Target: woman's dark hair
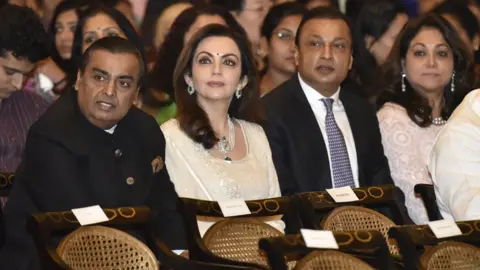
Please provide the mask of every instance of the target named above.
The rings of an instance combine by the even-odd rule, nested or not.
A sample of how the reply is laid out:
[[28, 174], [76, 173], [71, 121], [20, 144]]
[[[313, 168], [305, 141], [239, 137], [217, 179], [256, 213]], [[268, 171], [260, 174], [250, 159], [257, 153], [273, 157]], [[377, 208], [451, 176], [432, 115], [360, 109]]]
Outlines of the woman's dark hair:
[[148, 89], [143, 101], [146, 104], [156, 106], [166, 105], [156, 100], [147, 93], [150, 91], [163, 91], [170, 96], [169, 104], [175, 101], [174, 89], [172, 80], [175, 65], [177, 64], [177, 60], [184, 46], [184, 38], [185, 34], [195, 22], [197, 18], [203, 15], [220, 16], [232, 30], [245, 35], [245, 32], [229, 12], [221, 8], [209, 5], [203, 5], [201, 6], [191, 7], [183, 11], [174, 21], [162, 45], [159, 50], [155, 66], [148, 78]]
[[267, 38], [268, 42], [271, 39], [273, 32], [277, 26], [281, 23], [283, 19], [289, 16], [298, 15], [303, 15], [307, 11], [305, 7], [299, 3], [291, 2], [280, 4], [275, 6], [270, 9], [265, 18], [261, 27], [261, 36]]
[[243, 11], [245, 5], [245, 1], [247, 0], [232, 0], [228, 1], [222, 0], [210, 0], [210, 4], [226, 10], [232, 12], [239, 12]]
[[406, 91], [402, 92], [402, 62], [406, 57], [411, 42], [419, 32], [425, 28], [433, 28], [439, 31], [451, 49], [453, 53], [455, 77], [454, 82], [456, 90], [452, 93], [449, 82], [445, 87], [444, 94], [444, 105], [441, 112], [441, 116], [445, 119], [447, 119], [469, 91], [473, 90], [475, 83], [475, 75], [472, 54], [467, 48], [451, 25], [443, 18], [433, 13], [427, 13], [421, 17], [411, 20], [405, 27], [397, 39], [395, 44], [389, 57], [376, 77], [379, 83], [373, 87], [381, 91], [376, 96], [376, 101], [377, 109], [379, 109], [387, 102], [392, 102], [403, 106], [406, 110], [411, 120], [421, 127], [428, 127], [432, 122], [432, 110], [427, 99], [414, 90], [406, 78], [405, 81]]
[[255, 61], [251, 51], [249, 42], [245, 35], [239, 33], [232, 28], [217, 24], [212, 24], [200, 29], [191, 39], [187, 45], [182, 51], [175, 69], [173, 78], [178, 108], [178, 119], [181, 129], [194, 141], [203, 145], [205, 149], [210, 149], [219, 141], [212, 128], [206, 113], [197, 103], [197, 99], [196, 94], [190, 95], [187, 91], [188, 86], [184, 78], [185, 75], [195, 76], [192, 73], [193, 60], [195, 52], [200, 43], [207, 38], [212, 37], [227, 37], [233, 40], [237, 45], [241, 55], [241, 79], [247, 78], [248, 82], [242, 91], [242, 96], [238, 99], [234, 96], [228, 110], [229, 115], [234, 118], [241, 119], [251, 122], [259, 122], [262, 118], [257, 105], [259, 101], [259, 92]]
[[433, 12], [440, 15], [448, 15], [453, 16], [455, 20], [457, 20], [462, 27], [466, 32], [470, 40], [473, 40], [475, 36], [477, 36], [480, 32], [480, 27], [477, 19], [468, 7], [468, 0], [447, 0], [436, 7]]
[[83, 0], [65, 0], [60, 3], [56, 8], [53, 15], [52, 19], [49, 25], [48, 31], [50, 38], [51, 43], [50, 47], [52, 60], [67, 74], [71, 73], [71, 72], [75, 73], [75, 66], [71, 59], [63, 59], [60, 55], [56, 46], [56, 25], [58, 17], [63, 13], [69, 11], [74, 10], [78, 18], [80, 18], [82, 10], [83, 9], [87, 8], [89, 1]]
[[380, 1], [367, 2], [361, 10], [357, 18], [353, 32], [353, 47], [355, 60], [353, 63], [353, 69], [351, 73], [355, 80], [363, 86], [368, 86], [371, 84], [374, 77], [374, 72], [377, 68], [377, 61], [365, 45], [365, 38], [367, 35], [371, 36], [377, 40], [388, 30], [391, 24], [395, 19], [398, 14], [407, 13], [402, 4], [397, 1], [387, 0], [382, 0]]
[[[331, 5], [332, 6], [336, 8], [339, 8], [338, 0], [329, 0], [329, 1]], [[306, 5], [311, 1], [313, 0], [297, 0], [296, 2], [300, 3], [301, 4]]]

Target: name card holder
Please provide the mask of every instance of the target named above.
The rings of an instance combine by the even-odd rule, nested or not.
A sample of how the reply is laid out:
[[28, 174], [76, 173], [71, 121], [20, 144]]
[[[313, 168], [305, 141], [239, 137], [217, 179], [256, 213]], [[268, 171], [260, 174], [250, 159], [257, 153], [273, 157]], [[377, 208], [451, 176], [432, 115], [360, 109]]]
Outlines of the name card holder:
[[455, 236], [462, 235], [462, 233], [460, 229], [454, 220], [450, 220], [444, 219], [446, 220], [441, 220], [429, 222], [428, 225], [434, 234], [438, 239]]
[[353, 190], [350, 186], [346, 186], [346, 187], [337, 188], [327, 189], [326, 190], [333, 199], [334, 201], [338, 203], [347, 202], [358, 201], [359, 199], [356, 195]]
[[73, 209], [71, 210], [79, 222], [81, 226], [89, 225], [104, 222], [109, 220], [108, 218], [102, 209], [99, 205], [94, 205], [96, 206], [92, 206], [81, 208]]
[[301, 233], [305, 243], [308, 248], [329, 249], [339, 249], [337, 242], [334, 236], [332, 231], [318, 230], [305, 229], [301, 229]]
[[238, 199], [232, 199], [234, 200], [218, 201], [219, 206], [225, 218], [226, 217], [231, 217], [245, 215], [251, 214], [251, 212], [248, 207], [245, 201], [246, 200]]

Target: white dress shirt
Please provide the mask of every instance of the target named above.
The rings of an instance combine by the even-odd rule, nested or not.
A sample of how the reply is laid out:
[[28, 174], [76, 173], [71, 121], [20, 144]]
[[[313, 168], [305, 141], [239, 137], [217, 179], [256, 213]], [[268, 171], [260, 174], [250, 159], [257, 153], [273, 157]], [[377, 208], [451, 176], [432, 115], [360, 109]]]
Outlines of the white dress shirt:
[[452, 115], [444, 128], [440, 133], [433, 148], [428, 160], [428, 168], [434, 183], [438, 206], [442, 215], [445, 219], [453, 219], [457, 221], [467, 220], [480, 219], [480, 88], [468, 94]]
[[[329, 159], [331, 160], [329, 144], [325, 126], [326, 108], [321, 99], [326, 98], [331, 98], [334, 100], [332, 109], [336, 123], [343, 135], [347, 149], [355, 185], [357, 187], [359, 187], [358, 172], [358, 164], [355, 144], [348, 118], [342, 103], [339, 98], [340, 88], [338, 90], [335, 94], [330, 97], [324, 97], [317, 91], [310, 86], [301, 78], [300, 74], [298, 74], [299, 81], [302, 89], [303, 90], [315, 116], [323, 137], [326, 147]], [[332, 187], [335, 187], [333, 177], [332, 165], [330, 161], [330, 167]]]

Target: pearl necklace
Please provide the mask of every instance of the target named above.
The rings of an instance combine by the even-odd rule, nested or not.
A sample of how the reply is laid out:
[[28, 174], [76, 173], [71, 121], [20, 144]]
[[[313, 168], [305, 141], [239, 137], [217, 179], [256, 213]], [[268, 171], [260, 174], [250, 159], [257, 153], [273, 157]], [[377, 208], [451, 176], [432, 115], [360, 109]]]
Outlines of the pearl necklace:
[[436, 118], [432, 118], [432, 124], [439, 126], [446, 124], [447, 121], [442, 118], [444, 117], [434, 117]]
[[227, 116], [229, 138], [229, 140], [227, 140], [225, 136], [222, 136], [222, 137], [217, 143], [215, 147], [220, 152], [224, 155], [224, 160], [228, 162], [232, 161], [232, 160], [228, 155], [229, 152], [233, 151], [235, 144], [235, 133], [233, 121], [231, 120], [230, 116]]

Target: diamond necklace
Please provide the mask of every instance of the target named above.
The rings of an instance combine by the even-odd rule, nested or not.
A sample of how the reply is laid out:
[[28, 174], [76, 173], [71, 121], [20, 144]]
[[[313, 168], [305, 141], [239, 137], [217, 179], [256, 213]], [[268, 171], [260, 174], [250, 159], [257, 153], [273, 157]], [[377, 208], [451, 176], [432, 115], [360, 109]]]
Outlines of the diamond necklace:
[[227, 116], [229, 141], [227, 140], [225, 136], [222, 136], [215, 146], [217, 150], [223, 154], [225, 162], [226, 161], [232, 161], [232, 160], [228, 155], [228, 153], [232, 151], [234, 149], [235, 143], [235, 133], [233, 121], [231, 120], [230, 116]]
[[447, 121], [442, 118], [444, 117], [434, 117], [436, 118], [432, 118], [432, 124], [437, 125], [437, 126], [444, 125]]

